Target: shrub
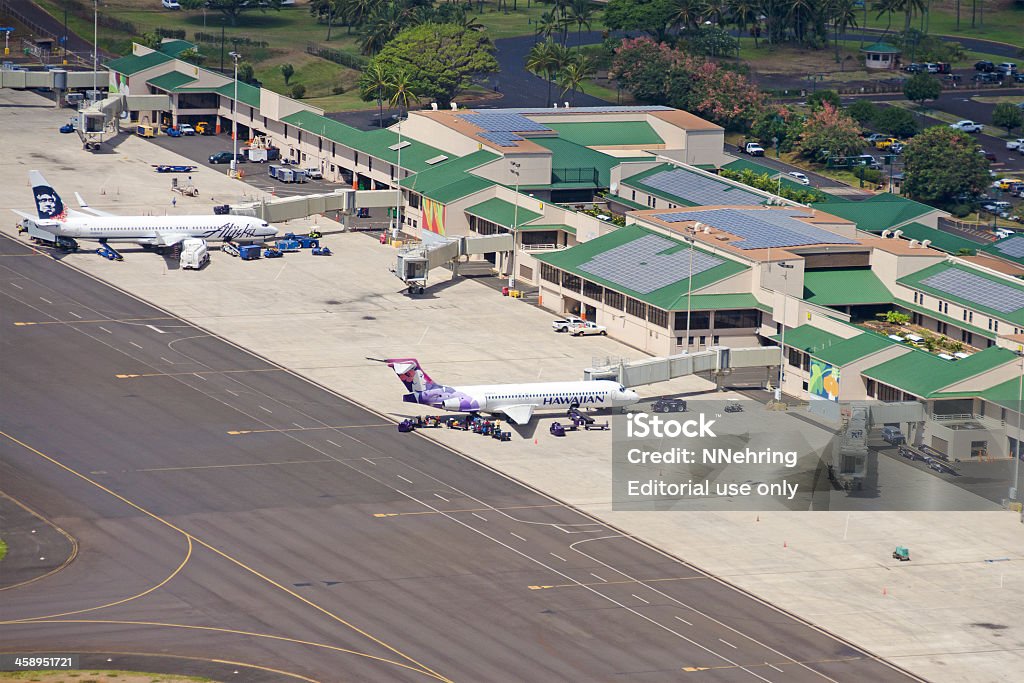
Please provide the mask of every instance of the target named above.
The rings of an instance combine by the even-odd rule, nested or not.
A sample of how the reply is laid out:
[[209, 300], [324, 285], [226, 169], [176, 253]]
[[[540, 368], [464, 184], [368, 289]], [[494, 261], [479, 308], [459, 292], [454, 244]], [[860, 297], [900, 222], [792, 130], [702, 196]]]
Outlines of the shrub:
[[964, 218], [968, 216], [972, 211], [971, 206], [967, 204], [956, 204], [949, 208], [949, 212], [955, 217], [960, 218]]
[[346, 90], [344, 86], [340, 84], [332, 87], [332, 94], [337, 95], [343, 94]]
[[306, 92], [306, 88], [302, 83], [297, 83], [292, 86], [291, 90], [291, 94], [292, 98], [297, 99], [302, 99]]

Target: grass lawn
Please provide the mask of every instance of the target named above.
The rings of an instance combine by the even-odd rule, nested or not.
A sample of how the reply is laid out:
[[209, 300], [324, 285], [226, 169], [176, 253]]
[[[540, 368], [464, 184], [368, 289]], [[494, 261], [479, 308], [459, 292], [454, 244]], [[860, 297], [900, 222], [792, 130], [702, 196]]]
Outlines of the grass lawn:
[[[333, 89], [337, 86], [343, 86], [346, 93], [354, 88], [359, 76], [359, 72], [311, 55], [300, 52], [273, 57], [262, 61], [255, 75], [263, 84], [264, 88], [283, 93], [289, 92], [294, 84], [303, 84], [307, 87], [305, 99], [324, 98], [335, 95]], [[280, 67], [287, 62], [296, 70], [286, 86]]]
[[[942, 34], [957, 37], [979, 38], [1019, 45], [1024, 24], [1024, 10], [1016, 6], [1012, 0], [990, 0], [985, 3], [984, 23], [975, 20], [975, 27], [971, 26], [971, 15], [972, 3], [966, 0], [960, 1], [960, 30], [957, 29], [955, 0], [934, 0], [931, 5], [931, 11], [927, 23], [928, 33], [933, 34]], [[885, 30], [888, 22], [887, 14], [877, 18], [877, 13], [868, 7], [866, 24], [863, 9], [858, 16], [858, 27]], [[904, 14], [893, 14], [891, 30], [895, 32], [904, 30]], [[911, 24], [912, 28], [921, 29], [920, 17], [916, 16]], [[982, 3], [978, 3], [979, 9]]]
[[3, 560], [7, 552], [7, 544], [0, 538], [0, 560]]
[[1001, 96], [975, 96], [971, 99], [975, 101], [984, 103], [995, 104], [1006, 102], [1017, 104], [1024, 103], [1024, 96], [1009, 96], [1003, 95]]

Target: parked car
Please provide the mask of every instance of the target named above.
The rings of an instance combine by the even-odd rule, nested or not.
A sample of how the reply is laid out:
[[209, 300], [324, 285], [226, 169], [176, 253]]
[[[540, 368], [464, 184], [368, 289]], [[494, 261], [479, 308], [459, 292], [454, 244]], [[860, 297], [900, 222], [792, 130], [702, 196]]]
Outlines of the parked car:
[[903, 71], [909, 73], [920, 73], [925, 72], [925, 65], [917, 63], [912, 63], [903, 67]]
[[311, 179], [316, 179], [318, 180], [323, 178], [322, 172], [319, 168], [315, 167], [310, 167], [303, 170], [307, 177]]
[[[881, 169], [881, 165], [874, 156], [867, 154], [862, 154], [855, 157], [855, 161], [857, 164], [866, 166], [873, 169], [879, 170]], [[894, 146], [890, 146], [889, 150], [892, 150]], [[901, 145], [899, 149], [902, 149]]]
[[1021, 148], [1024, 144], [1024, 138], [1017, 138], [1019, 139], [1008, 141], [1006, 143], [1006, 149], [1011, 150], [1016, 150]]
[[938, 73], [943, 74], [951, 74], [952, 66], [948, 63], [939, 62], [935, 64], [938, 68]]
[[178, 0], [162, 0], [162, 5], [165, 9], [180, 10], [181, 6]]
[[764, 156], [765, 152], [764, 148], [758, 143], [754, 142], [750, 142], [745, 144], [743, 151], [747, 154], [753, 156]]
[[1017, 64], [1012, 62], [1004, 62], [996, 65], [995, 70], [1005, 75], [1010, 76], [1017, 72]]
[[926, 63], [923, 65], [926, 72], [930, 74], [938, 74], [941, 70], [939, 64], [935, 63]]
[[874, 145], [877, 149], [884, 150], [891, 148], [893, 145], [902, 144], [902, 143], [898, 138], [890, 137], [885, 137], [875, 142]]
[[178, 130], [180, 131], [182, 135], [188, 136], [192, 136], [196, 134], [196, 132], [190, 124], [184, 123], [178, 126]]
[[577, 324], [585, 322], [583, 319], [575, 316], [568, 316], [564, 318], [556, 320], [552, 322], [552, 329], [557, 332], [567, 332]]
[[607, 336], [607, 329], [604, 325], [599, 325], [591, 321], [583, 321], [573, 326], [569, 332], [574, 336], [589, 336], [594, 335]]
[[676, 398], [663, 398], [655, 401], [652, 405], [652, 410], [657, 413], [668, 412], [686, 412], [687, 408], [686, 401]]
[[209, 162], [213, 164], [229, 163], [234, 155], [237, 163], [242, 163], [246, 161], [246, 158], [243, 154], [233, 155], [232, 152], [223, 151], [214, 154], [209, 157]]
[[892, 445], [900, 445], [906, 443], [906, 440], [899, 427], [893, 426], [884, 426], [882, 429], [882, 438], [888, 443]]
[[873, 133], [866, 136], [865, 141], [875, 147], [879, 141], [887, 139], [888, 137], [887, 135], [879, 133]]
[[979, 73], [973, 76], [973, 80], [979, 83], [996, 84], [1001, 83], [1002, 79], [1000, 74], [992, 72], [982, 72], [984, 73]]
[[984, 149], [978, 149], [978, 153], [983, 155], [987, 160], [991, 162], [996, 162], [997, 158], [995, 154]]
[[1015, 72], [1012, 76], [1014, 82], [1019, 83], [1024, 83], [1024, 73], [1020, 72]]
[[982, 60], [975, 63], [974, 66], [975, 70], [981, 72], [991, 72], [995, 71], [995, 65], [992, 61]]
[[810, 180], [804, 173], [795, 171], [793, 172], [789, 172], [787, 175], [795, 181], [801, 184], [806, 185], [810, 185]]
[[944, 75], [942, 80], [948, 83], [952, 84], [956, 84], [961, 83], [963, 79], [961, 75], [957, 74], [952, 74], [948, 73]]
[[984, 126], [970, 120], [961, 120], [954, 124], [950, 124], [951, 128], [970, 133], [982, 133]]

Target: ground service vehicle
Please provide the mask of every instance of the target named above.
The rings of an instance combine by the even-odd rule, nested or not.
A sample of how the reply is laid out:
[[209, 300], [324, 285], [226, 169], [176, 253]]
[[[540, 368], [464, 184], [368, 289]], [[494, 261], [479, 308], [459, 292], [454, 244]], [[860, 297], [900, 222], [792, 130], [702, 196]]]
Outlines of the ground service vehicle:
[[568, 332], [571, 328], [577, 324], [585, 322], [585, 321], [578, 317], [572, 316], [568, 316], [565, 318], [553, 321], [552, 326], [553, 330], [557, 332]]
[[233, 257], [238, 257], [240, 253], [238, 246], [231, 242], [224, 242], [221, 246], [221, 251]]
[[892, 445], [900, 445], [906, 443], [906, 440], [899, 427], [893, 426], [884, 426], [882, 430], [882, 438], [888, 443]]
[[687, 406], [686, 401], [676, 398], [663, 398], [655, 401], [652, 405], [652, 410], [657, 413], [670, 412], [687, 412]]
[[280, 158], [279, 149], [274, 147], [264, 148], [251, 147], [246, 150], [249, 161], [259, 163], [265, 163], [269, 161], [274, 161]]
[[1006, 148], [1010, 150], [1019, 149], [1024, 148], [1024, 138], [1018, 138], [1018, 139], [1006, 142]]
[[574, 336], [584, 336], [599, 335], [603, 336], [607, 335], [607, 329], [605, 326], [599, 325], [591, 321], [584, 321], [573, 326], [569, 332]]
[[239, 257], [243, 260], [252, 260], [259, 259], [261, 254], [261, 247], [257, 244], [251, 244], [247, 245], [238, 246]]
[[888, 149], [897, 144], [901, 145], [903, 143], [897, 138], [891, 137], [887, 137], [879, 140], [874, 143], [876, 148], [882, 150]]
[[137, 126], [136, 131], [137, 135], [141, 137], [150, 138], [155, 137], [155, 130], [154, 126], [147, 124], [141, 124]]
[[765, 152], [764, 148], [758, 143], [754, 142], [750, 142], [745, 145], [743, 151], [747, 154], [753, 156], [764, 156]]
[[195, 129], [189, 124], [179, 124], [178, 129], [182, 135], [188, 136], [192, 136], [196, 134]]
[[196, 124], [195, 129], [196, 133], [200, 135], [214, 135], [215, 131], [214, 127], [208, 122], [204, 121], [201, 121]]
[[193, 238], [183, 240], [181, 247], [180, 264], [182, 269], [200, 269], [210, 261], [207, 245], [205, 239]]

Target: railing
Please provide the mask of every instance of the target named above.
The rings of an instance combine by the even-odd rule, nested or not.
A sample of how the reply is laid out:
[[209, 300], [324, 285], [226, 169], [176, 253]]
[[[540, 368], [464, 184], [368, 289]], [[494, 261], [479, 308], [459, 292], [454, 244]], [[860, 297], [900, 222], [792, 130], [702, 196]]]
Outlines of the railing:
[[542, 251], [562, 249], [567, 248], [563, 245], [557, 244], [522, 244], [520, 246], [523, 251]]
[[552, 168], [552, 181], [556, 183], [560, 182], [565, 183], [589, 183], [597, 185], [599, 181], [599, 176], [598, 169], [594, 167], [575, 167], [571, 168]]

